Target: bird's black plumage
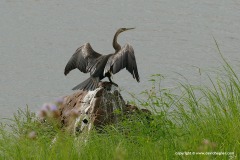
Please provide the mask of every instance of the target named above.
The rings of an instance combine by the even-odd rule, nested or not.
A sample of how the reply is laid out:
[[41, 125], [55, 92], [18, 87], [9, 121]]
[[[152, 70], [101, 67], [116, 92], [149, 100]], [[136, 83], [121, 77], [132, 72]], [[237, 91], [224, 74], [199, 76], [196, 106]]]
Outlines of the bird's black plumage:
[[73, 90], [77, 89], [86, 90], [93, 90], [98, 87], [98, 82], [103, 79], [103, 78], [108, 77], [110, 82], [112, 82], [111, 78], [112, 74], [116, 74], [117, 73], [122, 69], [126, 68], [133, 76], [133, 78], [137, 80], [138, 83], [140, 80], [138, 73], [137, 65], [136, 60], [134, 53], [134, 51], [131, 45], [127, 44], [122, 47], [117, 43], [117, 37], [121, 32], [134, 28], [121, 28], [115, 33], [113, 41], [113, 46], [115, 50], [115, 53], [111, 54], [105, 55], [100, 54], [94, 51], [89, 43], [87, 43], [77, 49], [68, 62], [65, 68], [64, 74], [66, 75], [72, 70], [78, 68], [81, 72], [86, 73], [90, 72], [90, 78], [89, 78], [75, 87], [74, 86]]

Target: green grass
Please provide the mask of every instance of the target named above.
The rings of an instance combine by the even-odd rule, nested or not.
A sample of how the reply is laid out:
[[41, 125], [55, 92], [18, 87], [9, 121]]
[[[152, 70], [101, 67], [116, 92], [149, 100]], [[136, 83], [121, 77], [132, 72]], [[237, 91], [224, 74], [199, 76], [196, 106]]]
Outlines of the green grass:
[[[133, 95], [132, 102], [141, 107], [145, 107], [152, 110], [154, 114], [148, 118], [146, 115], [135, 115], [126, 117], [118, 124], [106, 126], [100, 133], [93, 130], [89, 136], [87, 142], [70, 135], [58, 129], [57, 125], [51, 125], [55, 123], [42, 124], [36, 120], [35, 115], [27, 109], [24, 111], [19, 110], [15, 115], [13, 120], [7, 124], [2, 124], [0, 128], [0, 159], [57, 159], [115, 159], [119, 160], [130, 159], [196, 159], [238, 159], [240, 151], [240, 83], [239, 78], [234, 70], [226, 60], [222, 57], [224, 62], [222, 70], [213, 78], [209, 77], [212, 86], [194, 86], [188, 83], [179, 82], [179, 86], [173, 89], [162, 88], [161, 83], [164, 79], [163, 75], [158, 74], [151, 76], [152, 87], [148, 90], [142, 92], [145, 98], [140, 99]], [[185, 152], [206, 153], [234, 152], [235, 157], [227, 155], [177, 155]], [[57, 142], [51, 145], [53, 139], [57, 135]]]

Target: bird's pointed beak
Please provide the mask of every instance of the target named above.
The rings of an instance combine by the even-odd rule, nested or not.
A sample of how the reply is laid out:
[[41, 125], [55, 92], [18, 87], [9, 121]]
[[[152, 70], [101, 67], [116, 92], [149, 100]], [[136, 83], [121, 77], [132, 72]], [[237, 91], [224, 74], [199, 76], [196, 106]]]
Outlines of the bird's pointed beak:
[[126, 28], [126, 30], [131, 30], [136, 28]]

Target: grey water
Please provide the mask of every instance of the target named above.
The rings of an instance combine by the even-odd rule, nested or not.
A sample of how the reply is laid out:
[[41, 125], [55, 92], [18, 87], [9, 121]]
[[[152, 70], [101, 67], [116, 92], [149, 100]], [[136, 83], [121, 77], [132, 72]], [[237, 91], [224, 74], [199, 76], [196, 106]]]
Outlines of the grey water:
[[[218, 68], [221, 64], [221, 60], [214, 42], [213, 37], [217, 40], [221, 51], [229, 62], [238, 65], [240, 46], [240, 1], [236, 0], [159, 0], [133, 0], [109, 1], [91, 0], [93, 1], [73, 0], [69, 1], [59, 0], [46, 1], [40, 0], [0, 0], [0, 117], [0, 118], [9, 117], [19, 108], [24, 109], [27, 104], [32, 111], [37, 111], [43, 103], [53, 101], [57, 98], [72, 93], [71, 88], [78, 84], [90, 76], [77, 70], [72, 71], [68, 76], [64, 76], [63, 71], [66, 64], [76, 49], [85, 43], [89, 41], [94, 50], [100, 53], [105, 54], [113, 52], [112, 42], [113, 36], [116, 30], [121, 27], [136, 27], [136, 29], [122, 33], [119, 37], [119, 43], [122, 45], [128, 43], [132, 45], [135, 51], [141, 83], [137, 83], [127, 71], [123, 70], [114, 76], [114, 80], [122, 88], [125, 99], [129, 98], [127, 92], [131, 92], [137, 94], [151, 86], [149, 79], [152, 74], [160, 73], [164, 75], [178, 79], [177, 73], [184, 75], [190, 82], [197, 83], [205, 83], [199, 74], [198, 69]], [[172, 82], [168, 81], [165, 86], [171, 87]]]

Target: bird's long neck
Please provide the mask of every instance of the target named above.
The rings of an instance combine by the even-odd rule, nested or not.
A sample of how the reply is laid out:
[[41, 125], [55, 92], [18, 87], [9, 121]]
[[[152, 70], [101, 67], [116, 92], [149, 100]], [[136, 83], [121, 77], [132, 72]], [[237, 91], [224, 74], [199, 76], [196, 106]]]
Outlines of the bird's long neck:
[[121, 51], [121, 46], [118, 44], [117, 39], [118, 35], [122, 32], [117, 31], [114, 36], [113, 43], [113, 48], [115, 49], [115, 53], [117, 53], [120, 49]]

